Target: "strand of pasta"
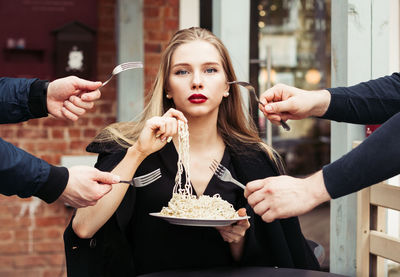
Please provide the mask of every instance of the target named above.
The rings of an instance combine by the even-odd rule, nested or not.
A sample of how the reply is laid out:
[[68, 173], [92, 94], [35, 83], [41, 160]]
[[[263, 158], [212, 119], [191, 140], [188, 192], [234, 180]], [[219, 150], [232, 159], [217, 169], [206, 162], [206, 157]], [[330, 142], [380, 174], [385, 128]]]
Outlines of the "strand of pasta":
[[[178, 152], [177, 173], [175, 179], [175, 184], [173, 189], [173, 193], [177, 193], [187, 195], [192, 195], [192, 188], [190, 180], [190, 166], [189, 143], [189, 137], [188, 124], [183, 122], [179, 120], [178, 123]], [[182, 187], [182, 175], [185, 171], [185, 182]]]

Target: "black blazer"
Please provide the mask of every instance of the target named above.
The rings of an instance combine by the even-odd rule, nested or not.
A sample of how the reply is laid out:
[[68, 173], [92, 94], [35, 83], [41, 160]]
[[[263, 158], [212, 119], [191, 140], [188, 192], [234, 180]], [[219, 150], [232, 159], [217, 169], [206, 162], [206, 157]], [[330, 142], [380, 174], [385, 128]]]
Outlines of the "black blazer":
[[[135, 267], [130, 246], [129, 237], [124, 234], [129, 224], [129, 217], [133, 212], [134, 200], [134, 193], [127, 193], [119, 208], [100, 230], [90, 239], [79, 239], [73, 231], [70, 223], [64, 233], [64, 238], [68, 276], [135, 276]], [[256, 228], [250, 228], [246, 234], [246, 240], [241, 261], [236, 265], [243, 266], [274, 266], [290, 268], [299, 268], [319, 270], [319, 264], [302, 233], [297, 217], [279, 220], [267, 224], [247, 206], [247, 212], [250, 217], [250, 223]], [[264, 178], [278, 174], [274, 166], [264, 152], [253, 150], [239, 153], [230, 149], [231, 158], [238, 180], [245, 184], [252, 180]], [[101, 153], [96, 167], [102, 170], [111, 171], [125, 155], [125, 151], [121, 151], [111, 159], [103, 159], [108, 153]], [[266, 170], [265, 164], [270, 164], [271, 171]], [[256, 247], [258, 251], [253, 251]]]

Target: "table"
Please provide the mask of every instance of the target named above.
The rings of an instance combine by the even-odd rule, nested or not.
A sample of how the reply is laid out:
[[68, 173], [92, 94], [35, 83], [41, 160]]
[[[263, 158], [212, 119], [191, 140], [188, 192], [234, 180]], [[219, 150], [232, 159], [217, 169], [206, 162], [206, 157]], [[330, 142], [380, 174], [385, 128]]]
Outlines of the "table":
[[326, 272], [322, 272], [318, 271], [297, 269], [282, 268], [264, 267], [239, 267], [235, 268], [229, 267], [221, 267], [219, 268], [206, 269], [198, 270], [174, 270], [159, 272], [152, 273], [140, 275], [140, 277], [204, 277], [241, 277], [245, 276], [260, 277], [290, 277], [294, 276], [297, 277], [341, 277], [345, 276]]

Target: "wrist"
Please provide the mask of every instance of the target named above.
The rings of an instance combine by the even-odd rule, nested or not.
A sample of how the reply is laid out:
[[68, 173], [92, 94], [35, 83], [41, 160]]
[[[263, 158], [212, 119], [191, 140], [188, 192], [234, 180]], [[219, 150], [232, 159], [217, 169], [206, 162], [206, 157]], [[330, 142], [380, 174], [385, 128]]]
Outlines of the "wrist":
[[322, 170], [319, 171], [306, 178], [306, 183], [307, 187], [306, 189], [311, 197], [312, 208], [313, 207], [315, 207], [322, 203], [331, 199], [329, 194], [325, 186], [324, 180], [323, 177]]
[[127, 155], [132, 156], [137, 158], [138, 160], [143, 161], [148, 155], [139, 149], [138, 150], [137, 143], [135, 143], [135, 144], [129, 147], [127, 151]]
[[313, 110], [313, 114], [311, 115], [315, 116], [320, 117], [324, 115], [328, 109], [330, 103], [331, 97], [331, 95], [329, 91], [327, 90], [319, 90], [321, 91], [317, 91], [313, 92], [313, 98], [316, 99], [317, 103], [314, 108]]

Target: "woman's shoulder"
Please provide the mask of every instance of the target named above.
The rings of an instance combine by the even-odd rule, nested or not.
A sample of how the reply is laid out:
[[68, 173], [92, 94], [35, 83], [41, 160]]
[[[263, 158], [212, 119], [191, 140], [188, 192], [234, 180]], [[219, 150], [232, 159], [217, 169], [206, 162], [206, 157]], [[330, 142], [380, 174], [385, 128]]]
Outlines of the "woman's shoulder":
[[95, 167], [101, 170], [106, 171], [110, 171], [122, 160], [126, 153], [127, 149], [120, 145], [116, 142], [112, 141], [108, 142], [98, 142], [94, 141], [87, 146], [86, 151], [92, 153], [98, 153], [98, 158]]

